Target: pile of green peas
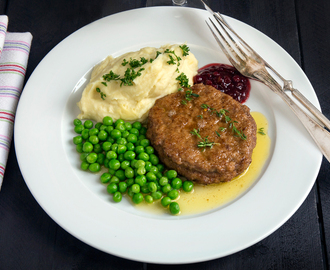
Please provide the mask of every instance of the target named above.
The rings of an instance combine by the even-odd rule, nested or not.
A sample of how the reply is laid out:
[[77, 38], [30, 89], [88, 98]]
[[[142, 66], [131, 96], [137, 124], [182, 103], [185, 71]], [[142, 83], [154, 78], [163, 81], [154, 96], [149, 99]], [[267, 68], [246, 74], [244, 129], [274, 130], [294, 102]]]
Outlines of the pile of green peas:
[[179, 204], [174, 200], [178, 199], [180, 191], [191, 192], [194, 187], [191, 181], [182, 181], [175, 170], [166, 170], [164, 165], [160, 161], [149, 141], [145, 136], [147, 129], [139, 122], [130, 123], [119, 119], [115, 121], [107, 115], [102, 121], [95, 124], [90, 120], [85, 120], [84, 123], [78, 119], [73, 120], [74, 130], [78, 135], [74, 136], [73, 142], [76, 146], [77, 153], [80, 153], [81, 169], [95, 173], [100, 172], [103, 167], [107, 168], [106, 172], [102, 173], [100, 177], [101, 183], [106, 184], [108, 193], [113, 195], [113, 202], [120, 202], [124, 194], [127, 194], [132, 200], [134, 204], [138, 204], [144, 201], [151, 204], [155, 201], [159, 200], [164, 207], [169, 209], [171, 214], [176, 215], [180, 213], [180, 209]]

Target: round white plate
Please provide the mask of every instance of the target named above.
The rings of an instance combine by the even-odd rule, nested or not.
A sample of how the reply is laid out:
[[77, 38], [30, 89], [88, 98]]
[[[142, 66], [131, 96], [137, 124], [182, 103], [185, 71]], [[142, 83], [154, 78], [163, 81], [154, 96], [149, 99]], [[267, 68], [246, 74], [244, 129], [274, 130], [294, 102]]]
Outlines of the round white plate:
[[[228, 63], [204, 22], [209, 15], [205, 10], [177, 7], [155, 7], [138, 9], [120, 13], [101, 19], [86, 26], [71, 35], [55, 47], [41, 62], [35, 70], [26, 85], [19, 103], [15, 125], [15, 144], [18, 161], [24, 178], [32, 194], [44, 210], [62, 227], [77, 238], [94, 247], [114, 255], [138, 261], [169, 264], [198, 262], [217, 258], [234, 253], [250, 246], [266, 237], [287, 221], [302, 203], [312, 188], [320, 166], [322, 155], [306, 131], [283, 101], [264, 86], [252, 81], [252, 90], [247, 105], [254, 111], [262, 112], [269, 120], [269, 134], [272, 140], [270, 156], [259, 179], [247, 192], [228, 205], [203, 214], [188, 216], [155, 215], [140, 211], [126, 200], [118, 204], [114, 203], [99, 180], [99, 176], [79, 170], [79, 158], [71, 141], [74, 136], [72, 122], [79, 112], [76, 103], [79, 99], [90, 69], [108, 55], [115, 56], [147, 46], [159, 46], [169, 43], [186, 43], [199, 61], [199, 66], [214, 62]], [[294, 84], [315, 106], [320, 107], [311, 85], [302, 71], [292, 58], [279, 46], [263, 34], [249, 26], [231, 18], [227, 18], [232, 27], [276, 69], [285, 77], [293, 80]]]

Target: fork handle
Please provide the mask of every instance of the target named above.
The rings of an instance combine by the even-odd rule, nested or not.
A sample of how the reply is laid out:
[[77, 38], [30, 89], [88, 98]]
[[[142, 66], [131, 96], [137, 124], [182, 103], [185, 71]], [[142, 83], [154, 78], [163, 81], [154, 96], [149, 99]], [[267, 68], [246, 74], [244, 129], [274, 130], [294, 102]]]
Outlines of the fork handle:
[[281, 86], [268, 74], [266, 76], [263, 73], [258, 79], [265, 83], [269, 87], [283, 99], [292, 110], [307, 130], [323, 154], [330, 163], [330, 133], [313, 119], [302, 110], [283, 90]]

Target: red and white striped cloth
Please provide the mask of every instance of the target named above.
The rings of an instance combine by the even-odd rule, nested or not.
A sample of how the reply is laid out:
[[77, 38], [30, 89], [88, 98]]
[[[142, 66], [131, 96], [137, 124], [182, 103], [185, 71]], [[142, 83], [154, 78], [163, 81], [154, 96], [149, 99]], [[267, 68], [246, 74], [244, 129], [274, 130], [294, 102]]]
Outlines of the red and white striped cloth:
[[2, 14], [0, 17], [0, 190], [2, 184], [12, 138], [13, 132], [15, 115], [17, 106], [23, 86], [25, 75], [32, 39], [32, 35], [29, 33], [15, 33], [7, 32], [8, 21], [8, 17]]

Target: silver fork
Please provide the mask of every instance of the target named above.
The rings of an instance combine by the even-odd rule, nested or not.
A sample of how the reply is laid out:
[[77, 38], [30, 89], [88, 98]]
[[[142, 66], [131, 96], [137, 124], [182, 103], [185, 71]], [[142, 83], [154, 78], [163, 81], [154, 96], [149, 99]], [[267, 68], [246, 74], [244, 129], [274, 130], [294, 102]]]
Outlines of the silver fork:
[[[201, 0], [207, 10], [212, 14], [220, 28], [210, 19], [211, 25], [206, 21], [207, 24], [220, 47], [234, 67], [242, 74], [247, 77], [258, 80], [263, 83], [282, 98], [289, 106], [305, 127], [320, 149], [323, 154], [330, 163], [330, 134], [325, 128], [330, 129], [330, 121], [311, 103], [297, 90], [293, 88], [291, 81], [287, 81], [281, 76], [263, 59], [242, 39], [235, 32], [218, 12], [214, 12]], [[285, 90], [290, 90], [295, 97], [322, 123], [322, 125], [317, 122], [302, 110], [285, 92]], [[267, 67], [283, 82], [283, 87], [279, 84], [275, 78], [268, 72]]]

